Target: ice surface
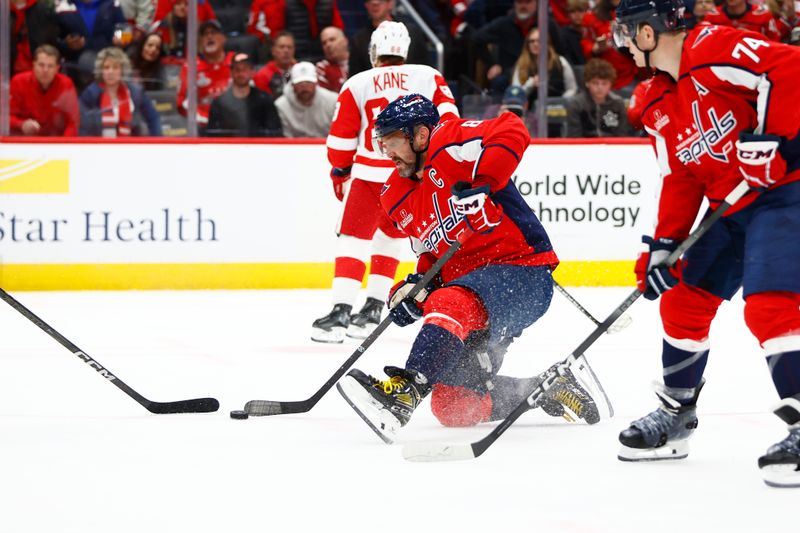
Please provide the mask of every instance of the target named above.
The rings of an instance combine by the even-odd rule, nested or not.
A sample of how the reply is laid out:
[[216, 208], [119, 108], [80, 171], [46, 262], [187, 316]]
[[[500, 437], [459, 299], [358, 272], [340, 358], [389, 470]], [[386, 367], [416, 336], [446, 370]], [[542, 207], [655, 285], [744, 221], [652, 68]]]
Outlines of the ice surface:
[[[549, 418], [540, 411], [525, 414], [478, 460], [452, 463], [408, 463], [401, 458], [400, 447], [383, 445], [333, 389], [309, 414], [231, 420], [227, 414], [251, 399], [294, 400], [308, 398], [353, 351], [358, 343], [331, 346], [308, 341], [310, 322], [330, 310], [327, 291], [250, 291], [166, 292], [121, 292], [19, 293], [14, 296], [100, 363], [150, 400], [169, 401], [205, 396], [218, 397], [222, 406], [218, 414], [153, 416], [4, 303], [0, 305], [0, 532], [35, 532], [306, 532], [310, 531], [557, 532], [596, 532], [795, 531], [800, 491], [765, 487], [755, 462], [768, 446], [786, 436], [784, 426], [768, 409], [777, 401], [760, 348], [743, 325], [741, 297], [723, 307], [712, 331], [712, 348], [699, 414], [700, 421], [688, 460], [658, 464], [622, 463], [616, 459], [618, 431], [657, 405], [648, 382], [660, 378], [660, 333], [656, 304], [640, 300], [629, 310], [634, 322], [621, 333], [603, 336], [587, 353], [614, 404], [618, 416], [592, 427]], [[503, 372], [521, 376], [537, 372], [569, 354], [595, 326], [557, 293], [551, 311], [511, 348]], [[414, 440], [469, 442], [483, 437], [492, 426], [449, 430], [438, 425], [425, 404], [401, 433], [398, 444]], [[355, 365], [374, 374], [385, 364], [403, 364], [415, 330], [391, 327]], [[630, 289], [570, 288], [575, 297], [600, 320], [622, 301]]]

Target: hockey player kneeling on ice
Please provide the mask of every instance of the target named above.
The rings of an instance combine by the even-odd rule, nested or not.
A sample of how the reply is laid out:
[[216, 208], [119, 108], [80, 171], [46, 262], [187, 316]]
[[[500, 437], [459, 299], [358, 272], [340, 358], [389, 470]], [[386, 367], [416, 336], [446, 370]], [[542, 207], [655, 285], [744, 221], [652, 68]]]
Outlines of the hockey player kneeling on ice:
[[[509, 344], [548, 310], [553, 292], [551, 272], [559, 263], [544, 229], [510, 179], [530, 141], [525, 125], [512, 112], [488, 121], [452, 119], [441, 123], [433, 102], [416, 93], [391, 102], [375, 119], [375, 136], [383, 152], [397, 167], [383, 188], [381, 202], [389, 217], [411, 238], [419, 255], [416, 273], [391, 288], [388, 303], [392, 320], [402, 327], [422, 318], [423, 322], [404, 367], [386, 366], [387, 379], [381, 381], [354, 368], [336, 387], [351, 406], [384, 441], [391, 442], [398, 429], [407, 424], [415, 408], [430, 394], [433, 414], [446, 426], [467, 426], [504, 417], [530, 394], [542, 378], [519, 379], [497, 374]], [[549, 389], [541, 405], [549, 414], [598, 422], [600, 413], [590, 392], [600, 385], [581, 385], [569, 368], [562, 368], [554, 386]], [[414, 284], [465, 230], [469, 234], [458, 251], [445, 264], [436, 280], [413, 299], [407, 296]]]
[[[781, 401], [774, 412], [789, 425], [789, 435], [773, 447], [757, 462], [768, 485], [800, 487], [800, 277], [797, 268], [800, 258], [800, 120], [800, 85], [796, 83], [800, 49], [766, 40], [759, 34], [727, 27], [701, 24], [688, 31], [684, 25], [682, 0], [621, 0], [616, 10], [615, 43], [630, 50], [638, 66], [658, 69], [643, 97], [643, 124], [653, 140], [662, 175], [657, 224], [652, 238], [644, 239], [650, 249], [637, 260], [637, 282], [646, 299], [659, 299], [664, 332], [662, 355], [664, 385], [656, 390], [662, 405], [621, 432], [619, 459], [632, 461], [686, 458], [689, 439], [698, 424], [696, 408], [710, 349], [709, 330], [720, 304], [743, 289], [745, 322], [764, 350], [772, 380]], [[712, 210], [745, 179], [751, 191], [730, 207], [672, 268], [664, 264], [664, 259], [686, 239], [706, 197]]]

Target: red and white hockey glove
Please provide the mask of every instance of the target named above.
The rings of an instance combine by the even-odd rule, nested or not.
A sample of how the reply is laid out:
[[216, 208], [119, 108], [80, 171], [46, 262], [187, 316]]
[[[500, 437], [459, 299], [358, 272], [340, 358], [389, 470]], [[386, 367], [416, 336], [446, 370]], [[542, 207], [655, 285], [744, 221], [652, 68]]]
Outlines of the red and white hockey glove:
[[352, 166], [344, 168], [332, 168], [330, 175], [332, 181], [334, 193], [338, 201], [343, 201], [345, 191], [345, 187], [350, 178], [350, 174]]
[[758, 135], [744, 132], [739, 134], [739, 139], [736, 143], [737, 155], [739, 162], [739, 170], [752, 189], [759, 190], [765, 190], [785, 176], [787, 168], [786, 162], [778, 151], [780, 146], [781, 138], [774, 135]]
[[413, 287], [422, 279], [424, 274], [420, 273], [408, 274], [406, 279], [395, 284], [390, 291], [387, 302], [390, 317], [395, 324], [404, 327], [422, 318], [423, 314], [422, 304], [427, 298], [430, 293], [436, 288], [433, 282], [418, 292], [413, 299], [408, 296]]
[[452, 204], [456, 213], [466, 219], [467, 223], [473, 231], [484, 234], [488, 233], [501, 223], [504, 215], [501, 207], [494, 203], [488, 195], [490, 191], [488, 185], [475, 188], [471, 188], [472, 184], [465, 182], [458, 182], [453, 187], [451, 191], [453, 195]]
[[647, 300], [655, 300], [662, 294], [677, 285], [680, 279], [682, 264], [680, 260], [670, 267], [664, 264], [667, 258], [679, 245], [677, 241], [663, 237], [656, 240], [648, 236], [643, 236], [641, 241], [649, 245], [649, 251], [640, 253], [636, 262], [634, 271], [637, 279], [637, 287]]

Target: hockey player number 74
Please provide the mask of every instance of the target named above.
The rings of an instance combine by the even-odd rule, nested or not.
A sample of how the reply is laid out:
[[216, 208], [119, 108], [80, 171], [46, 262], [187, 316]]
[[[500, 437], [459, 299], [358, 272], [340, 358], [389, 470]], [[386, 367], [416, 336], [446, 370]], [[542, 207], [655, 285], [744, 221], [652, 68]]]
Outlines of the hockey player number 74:
[[759, 47], [769, 47], [770, 45], [765, 41], [749, 37], [745, 37], [742, 41], [736, 44], [731, 54], [734, 59], [741, 59], [743, 54], [750, 58], [755, 63], [759, 63], [760, 59], [755, 52]]
[[373, 130], [375, 121], [378, 115], [389, 103], [388, 99], [382, 97], [369, 100], [364, 104], [364, 111], [368, 121], [368, 124], [364, 132], [364, 147], [368, 150], [372, 152], [376, 151], [373, 145]]

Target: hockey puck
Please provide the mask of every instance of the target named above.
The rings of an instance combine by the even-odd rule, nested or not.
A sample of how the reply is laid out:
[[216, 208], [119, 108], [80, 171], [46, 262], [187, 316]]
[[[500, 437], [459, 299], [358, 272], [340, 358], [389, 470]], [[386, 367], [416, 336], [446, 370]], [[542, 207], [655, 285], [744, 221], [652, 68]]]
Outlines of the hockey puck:
[[246, 411], [242, 410], [235, 410], [230, 412], [230, 417], [234, 419], [244, 420], [249, 418], [249, 414]]

